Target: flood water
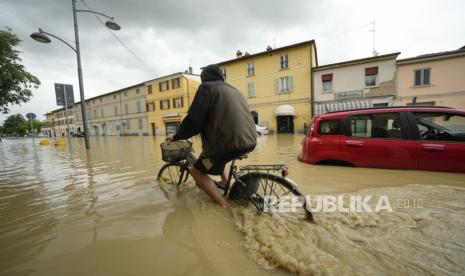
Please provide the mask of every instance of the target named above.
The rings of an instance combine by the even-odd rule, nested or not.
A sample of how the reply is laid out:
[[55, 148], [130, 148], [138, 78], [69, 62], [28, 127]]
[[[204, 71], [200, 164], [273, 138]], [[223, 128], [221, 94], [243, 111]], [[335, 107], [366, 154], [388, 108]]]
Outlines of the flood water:
[[366, 213], [315, 213], [316, 225], [278, 215], [257, 214], [254, 209], [233, 204], [231, 212], [217, 206], [191, 182], [179, 188], [157, 182], [155, 176], [162, 163], [159, 145], [162, 141], [162, 137], [91, 137], [91, 150], [86, 153], [82, 138], [73, 138], [71, 146], [57, 147], [32, 145], [32, 140], [3, 140], [0, 144], [0, 275], [270, 275], [286, 275], [292, 273], [307, 275], [385, 275], [389, 274], [446, 275], [465, 274], [465, 174], [413, 171], [404, 171], [307, 165], [297, 161], [302, 135], [272, 135], [259, 137], [259, 146], [243, 163], [287, 163], [290, 175], [305, 195], [387, 195], [393, 204], [394, 212]]

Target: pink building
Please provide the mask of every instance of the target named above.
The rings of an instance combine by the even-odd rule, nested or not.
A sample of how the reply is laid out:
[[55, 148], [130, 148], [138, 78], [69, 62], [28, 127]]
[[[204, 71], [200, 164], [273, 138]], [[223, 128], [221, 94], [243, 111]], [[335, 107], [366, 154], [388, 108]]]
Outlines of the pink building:
[[416, 105], [448, 106], [456, 108], [465, 109], [465, 46], [457, 50], [423, 55], [411, 58], [402, 59], [397, 61], [397, 94], [394, 104], [400, 106], [411, 105], [416, 96]]

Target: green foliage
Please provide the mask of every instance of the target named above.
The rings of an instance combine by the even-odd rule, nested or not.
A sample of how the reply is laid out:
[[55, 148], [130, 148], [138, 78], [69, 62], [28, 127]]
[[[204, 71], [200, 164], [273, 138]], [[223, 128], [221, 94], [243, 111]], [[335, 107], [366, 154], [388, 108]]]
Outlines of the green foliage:
[[12, 30], [8, 29], [6, 30], [0, 30], [0, 112], [7, 113], [9, 112], [8, 105], [25, 103], [29, 101], [32, 95], [32, 88], [36, 89], [39, 87], [40, 83], [39, 79], [25, 70], [25, 67], [19, 63], [21, 60], [19, 56], [19, 51], [14, 48], [20, 44], [20, 39], [14, 34], [10, 32]]
[[4, 123], [4, 133], [7, 134], [17, 134], [24, 135], [27, 129], [28, 129], [26, 120], [25, 119], [21, 114], [15, 114], [17, 115], [12, 115], [7, 118]]

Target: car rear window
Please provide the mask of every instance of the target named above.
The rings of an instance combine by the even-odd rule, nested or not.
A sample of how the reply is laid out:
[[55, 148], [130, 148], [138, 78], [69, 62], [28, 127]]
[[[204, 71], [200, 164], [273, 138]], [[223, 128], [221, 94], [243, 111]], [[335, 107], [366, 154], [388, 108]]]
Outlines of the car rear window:
[[321, 135], [338, 135], [342, 134], [341, 129], [341, 121], [339, 120], [323, 120], [319, 122], [318, 133]]
[[375, 114], [359, 115], [350, 117], [349, 121], [350, 129], [350, 136], [354, 137], [367, 138], [377, 138], [398, 139], [402, 139], [402, 130], [399, 113], [377, 113]]

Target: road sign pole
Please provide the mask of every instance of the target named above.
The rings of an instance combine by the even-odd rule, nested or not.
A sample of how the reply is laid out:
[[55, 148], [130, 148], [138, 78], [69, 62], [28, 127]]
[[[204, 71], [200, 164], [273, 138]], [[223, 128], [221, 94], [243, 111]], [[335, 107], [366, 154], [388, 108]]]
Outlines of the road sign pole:
[[33, 120], [31, 117], [30, 122], [32, 135], [33, 145], [35, 143], [34, 136], [35, 130], [34, 132], [33, 124]]
[[65, 110], [65, 120], [67, 128], [67, 134], [69, 142], [70, 146], [71, 145], [71, 141], [70, 130], [68, 120], [68, 107], [67, 100], [66, 85], [63, 85], [64, 92]]

